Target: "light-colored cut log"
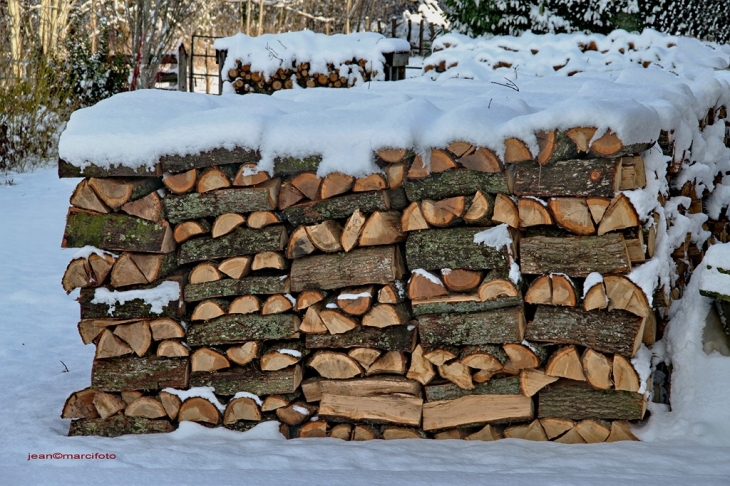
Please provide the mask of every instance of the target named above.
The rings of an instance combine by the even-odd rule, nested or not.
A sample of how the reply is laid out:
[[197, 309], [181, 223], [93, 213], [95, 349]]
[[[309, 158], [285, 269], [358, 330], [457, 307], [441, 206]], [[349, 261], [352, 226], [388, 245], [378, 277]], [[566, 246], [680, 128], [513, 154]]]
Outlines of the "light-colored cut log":
[[630, 190], [640, 188], [644, 188], [646, 185], [646, 175], [644, 159], [640, 156], [621, 157], [622, 166], [621, 173], [621, 184], [619, 188], [621, 190]]
[[586, 443], [582, 436], [578, 433], [575, 427], [573, 427], [564, 434], [558, 438], [554, 439], [554, 442], [565, 444], [584, 444]]
[[470, 154], [463, 156], [459, 159], [459, 163], [465, 168], [481, 172], [496, 173], [503, 171], [503, 167], [497, 156], [490, 150], [482, 147], [477, 149]]
[[583, 236], [596, 234], [596, 231], [586, 199], [580, 198], [565, 198], [550, 198], [548, 201], [549, 208], [552, 213], [556, 223], [562, 228], [575, 234]]
[[321, 318], [319, 314], [321, 310], [321, 305], [318, 303], [307, 308], [305, 315], [299, 327], [299, 331], [306, 334], [324, 334], [328, 332], [328, 330]]
[[498, 426], [488, 424], [478, 431], [473, 433], [465, 438], [467, 440], [494, 441], [504, 438], [502, 429]]
[[177, 243], [181, 243], [195, 236], [209, 233], [210, 229], [209, 224], [198, 221], [184, 221], [176, 226], [173, 233], [173, 237]]
[[404, 352], [398, 351], [388, 351], [376, 360], [367, 370], [366, 375], [368, 376], [378, 374], [392, 374], [405, 375], [407, 368], [407, 359]]
[[586, 381], [579, 355], [575, 346], [572, 345], [561, 348], [552, 355], [545, 368], [545, 374], [549, 376], [566, 378], [581, 381]]
[[195, 186], [198, 175], [198, 169], [192, 169], [185, 172], [169, 176], [163, 178], [163, 183], [173, 194], [183, 194], [192, 190]]
[[388, 427], [383, 430], [382, 438], [385, 440], [417, 439], [422, 439], [423, 437], [416, 431], [412, 429], [402, 428]]
[[401, 229], [405, 232], [428, 229], [429, 226], [425, 219], [420, 206], [419, 202], [413, 202], [404, 210], [401, 219]]
[[382, 149], [377, 152], [378, 157], [384, 161], [390, 163], [397, 163], [401, 161], [407, 154], [407, 150], [403, 149], [391, 148], [385, 148], [387, 149]]
[[132, 198], [141, 196], [154, 191], [156, 182], [152, 179], [129, 179], [107, 178], [95, 178], [93, 177], [88, 180], [88, 184], [98, 196], [104, 204], [114, 211], [118, 211], [125, 203], [129, 202]]
[[633, 205], [628, 198], [622, 192], [612, 200], [605, 212], [598, 227], [597, 234], [602, 235], [612, 231], [639, 226], [640, 224], [640, 219]]
[[392, 283], [387, 284], [378, 291], [378, 303], [396, 304], [402, 302], [405, 297], [405, 287], [401, 281], [397, 281]]
[[391, 164], [387, 166], [383, 169], [385, 173], [387, 182], [389, 188], [394, 189], [402, 186], [406, 175], [406, 168], [405, 164], [400, 163], [396, 164]]
[[261, 229], [268, 226], [279, 223], [281, 221], [279, 217], [274, 212], [270, 211], [254, 211], [248, 215], [246, 223], [250, 228], [257, 229]]
[[464, 213], [466, 205], [466, 198], [462, 196], [435, 201], [428, 199], [420, 201], [421, 209], [421, 213], [426, 222], [431, 226], [438, 227], [448, 227], [457, 221]]
[[98, 414], [101, 419], [106, 419], [109, 417], [114, 415], [125, 408], [126, 406], [125, 402], [115, 395], [109, 393], [100, 392], [93, 394], [93, 404]]
[[319, 196], [320, 188], [322, 184], [322, 178], [317, 176], [314, 172], [301, 172], [291, 178], [290, 183], [296, 188], [306, 197], [311, 200], [318, 200]]
[[601, 281], [592, 286], [586, 293], [583, 302], [583, 309], [587, 311], [598, 309], [605, 309], [608, 305], [608, 301], [605, 290], [604, 283]]
[[387, 245], [400, 242], [405, 240], [406, 235], [401, 229], [400, 221], [401, 217], [400, 213], [396, 211], [374, 211], [363, 226], [359, 240], [359, 246]]
[[321, 351], [316, 353], [309, 362], [309, 366], [317, 371], [323, 378], [338, 379], [342, 379], [351, 378], [360, 375], [362, 370], [355, 360], [343, 353], [328, 351]]
[[591, 152], [592, 152], [599, 156], [606, 157], [610, 157], [618, 153], [624, 146], [620, 139], [613, 131], [609, 129], [599, 138], [593, 141], [590, 148]]
[[185, 357], [189, 355], [189, 350], [182, 344], [178, 341], [174, 340], [164, 340], [159, 343], [156, 353], [157, 357]]
[[211, 235], [214, 239], [230, 233], [246, 222], [246, 218], [244, 215], [236, 213], [225, 213], [216, 217], [211, 230]]
[[627, 250], [631, 264], [638, 264], [642, 263], [646, 261], [644, 245], [640, 239], [636, 238], [626, 238], [625, 241]]
[[149, 283], [146, 277], [133, 261], [131, 252], [125, 252], [117, 259], [111, 271], [110, 284], [116, 288], [134, 285], [145, 284]]
[[62, 285], [67, 294], [77, 288], [85, 288], [90, 286], [103, 284], [103, 282], [96, 282], [92, 273], [91, 267], [87, 259], [83, 258], [78, 258], [71, 261], [67, 267], [62, 278]]
[[112, 331], [108, 329], [104, 329], [101, 334], [97, 343], [95, 359], [111, 358], [133, 353], [133, 349], [118, 337], [114, 335]]
[[420, 155], [416, 156], [409, 170], [407, 177], [410, 179], [417, 179], [424, 178], [431, 174], [439, 173], [448, 170], [456, 168], [456, 163], [450, 154], [446, 151], [438, 149], [432, 149], [430, 156], [430, 162], [428, 166], [425, 164], [423, 159]]
[[189, 421], [207, 423], [213, 425], [218, 425], [221, 420], [221, 416], [216, 406], [204, 398], [200, 397], [192, 397], [185, 400], [182, 404], [178, 413], [178, 422]]
[[327, 431], [328, 425], [326, 421], [320, 420], [311, 421], [304, 424], [300, 427], [298, 437], [303, 438], [327, 437]]
[[482, 281], [482, 272], [474, 270], [459, 269], [449, 270], [444, 269], [442, 272], [442, 278], [444, 283], [449, 290], [456, 292], [467, 292], [476, 289]]
[[555, 439], [573, 428], [575, 424], [572, 420], [560, 418], [543, 418], [539, 420], [549, 440]]
[[640, 440], [631, 432], [630, 422], [623, 420], [616, 420], [611, 423], [611, 430], [606, 442], [613, 442], [625, 440], [636, 441]]
[[226, 174], [221, 170], [215, 167], [212, 167], [205, 170], [198, 180], [196, 187], [197, 192], [202, 194], [208, 192], [218, 189], [226, 188], [231, 186], [231, 182]]
[[575, 429], [587, 443], [600, 443], [605, 441], [610, 434], [610, 428], [594, 420], [584, 420], [575, 425]]
[[431, 273], [421, 269], [413, 270], [408, 283], [408, 297], [411, 299], [427, 299], [437, 297], [447, 296], [449, 293], [441, 280], [436, 276]]
[[487, 353], [472, 353], [460, 359], [460, 362], [470, 368], [480, 370], [494, 372], [502, 370], [503, 366], [499, 360], [493, 356]]
[[511, 368], [515, 370], [532, 369], [537, 368], [541, 363], [541, 357], [529, 347], [519, 344], [509, 343], [511, 344], [504, 344], [503, 348], [509, 359]]
[[411, 355], [411, 359], [410, 366], [406, 375], [407, 378], [415, 380], [419, 382], [423, 385], [426, 385], [431, 382], [436, 375], [436, 373], [431, 362], [425, 358], [422, 345], [418, 344]]
[[404, 305], [382, 304], [375, 304], [363, 317], [361, 322], [363, 326], [382, 328], [397, 325], [405, 324], [410, 319], [410, 314]]
[[242, 256], [229, 258], [221, 262], [218, 266], [218, 271], [234, 279], [239, 279], [245, 276], [250, 272], [253, 256], [248, 255], [246, 256]]
[[481, 370], [477, 370], [472, 376], [473, 382], [479, 384], [485, 383], [492, 379], [492, 377], [500, 372], [497, 371]]
[[575, 127], [566, 131], [566, 135], [574, 142], [579, 152], [588, 152], [590, 148], [590, 142], [596, 132], [596, 128], [592, 127]]
[[288, 266], [288, 264], [281, 252], [266, 251], [255, 254], [251, 266], [251, 270], [254, 271], [269, 269], [280, 270], [285, 270]]
[[104, 253], [106, 254], [101, 255], [94, 253], [88, 257], [88, 261], [91, 268], [91, 271], [94, 278], [94, 282], [96, 285], [100, 285], [104, 283], [109, 275], [116, 260], [114, 256]]
[[153, 192], [144, 197], [133, 201], [125, 203], [120, 210], [129, 215], [138, 217], [149, 221], [160, 222], [164, 216], [164, 211], [161, 197], [157, 192]]
[[472, 199], [471, 204], [463, 217], [464, 221], [468, 224], [487, 224], [491, 219], [494, 207], [493, 200], [491, 197], [487, 197], [482, 191], [477, 191]]
[[165, 410], [159, 401], [152, 397], [147, 397], [143, 396], [128, 405], [125, 410], [125, 415], [131, 417], [141, 417], [149, 419], [156, 419], [168, 416]]
[[146, 354], [152, 342], [152, 336], [149, 324], [147, 321], [139, 321], [135, 323], [117, 325], [113, 333], [127, 343], [134, 351], [140, 357]]
[[366, 287], [362, 287], [342, 290], [344, 291], [339, 294], [336, 301], [339, 308], [350, 315], [360, 316], [366, 313], [372, 304], [374, 288], [371, 285]]
[[104, 329], [108, 327], [137, 321], [137, 319], [128, 319], [124, 320], [110, 319], [82, 319], [77, 326], [80, 335], [84, 344], [86, 345], [97, 339]]
[[333, 253], [343, 250], [340, 240], [342, 233], [342, 227], [334, 220], [328, 220], [318, 224], [305, 227], [309, 239], [315, 247], [321, 251], [328, 253]]
[[597, 197], [592, 197], [585, 200], [587, 204], [593, 221], [595, 225], [598, 225], [601, 221], [606, 210], [611, 202], [611, 200], [607, 198]]
[[473, 390], [475, 387], [472, 380], [470, 372], [468, 367], [460, 362], [456, 361], [455, 362], [438, 366], [438, 371], [440, 376], [452, 382], [461, 388], [467, 390]]
[[268, 395], [263, 401], [261, 408], [261, 412], [269, 412], [290, 405], [291, 399], [284, 395]]
[[230, 367], [230, 363], [224, 355], [216, 351], [209, 348], [199, 348], [191, 356], [191, 372], [202, 371], [210, 372], [228, 368]]
[[509, 421], [532, 420], [534, 411], [532, 398], [519, 395], [469, 395], [453, 400], [432, 402], [423, 404], [423, 429], [427, 431], [438, 430], [462, 426], [484, 424], [496, 421]]
[[142, 392], [137, 390], [123, 390], [120, 394], [122, 400], [126, 406], [130, 404], [137, 399], [144, 395]]
[[500, 193], [495, 196], [494, 211], [492, 219], [495, 223], [505, 223], [513, 228], [519, 228], [520, 222], [519, 212], [516, 203], [508, 196]]
[[640, 388], [640, 382], [638, 374], [629, 360], [620, 355], [616, 354], [613, 358], [613, 367], [612, 367], [615, 389], [632, 392], [637, 392]]
[[322, 301], [326, 296], [324, 292], [317, 290], [304, 290], [297, 296], [296, 303], [295, 307], [297, 311], [303, 310], [317, 303]]
[[259, 312], [261, 309], [261, 303], [258, 297], [254, 295], [245, 295], [237, 298], [231, 302], [228, 311], [229, 314], [249, 314]]
[[88, 180], [84, 179], [76, 187], [70, 199], [71, 205], [77, 208], [84, 209], [101, 213], [109, 213], [111, 210], [99, 197], [89, 184]]
[[451, 153], [458, 158], [466, 156], [472, 153], [476, 150], [474, 146], [467, 142], [461, 141], [454, 141], [447, 146], [447, 150]]
[[381, 355], [382, 353], [380, 350], [372, 348], [354, 348], [348, 351], [348, 355], [354, 359], [365, 369], [369, 368]]
[[338, 420], [346, 419], [351, 420], [390, 423], [414, 427], [420, 426], [423, 401], [420, 397], [416, 397], [405, 395], [390, 395], [363, 397], [353, 397], [333, 395], [324, 393], [320, 402], [319, 416], [325, 418], [332, 418]]
[[561, 274], [551, 274], [552, 288], [552, 293], [551, 304], [555, 305], [575, 307], [578, 302], [577, 292], [571, 279], [567, 275]]
[[530, 160], [532, 159], [532, 155], [526, 144], [522, 141], [516, 138], [509, 138], [505, 140], [505, 152], [504, 157], [505, 163], [517, 163]]
[[361, 234], [364, 226], [367, 220], [366, 216], [357, 208], [348, 219], [341, 233], [340, 241], [342, 248], [345, 252], [348, 252], [357, 246]]
[[130, 257], [137, 267], [142, 273], [147, 282], [151, 283], [155, 281], [160, 277], [162, 272], [168, 272], [168, 269], [163, 267], [169, 266], [169, 255], [160, 254], [130, 253]]
[[178, 396], [168, 392], [162, 391], [157, 395], [168, 417], [173, 420], [176, 420], [179, 412], [180, 407], [182, 403], [181, 399]]
[[310, 239], [305, 226], [299, 226], [291, 234], [287, 245], [286, 256], [289, 259], [293, 259], [305, 256], [315, 251], [315, 248]]
[[269, 174], [263, 170], [259, 170], [257, 164], [242, 164], [235, 176], [233, 181], [233, 185], [247, 187], [256, 185], [264, 182], [270, 179]]
[[261, 308], [261, 314], [263, 315], [280, 314], [292, 310], [295, 302], [293, 298], [280, 294], [275, 294], [266, 299]]
[[99, 418], [99, 414], [94, 406], [93, 402], [96, 394], [100, 392], [91, 388], [87, 388], [73, 393], [69, 396], [64, 405], [61, 417], [65, 419], [84, 418]]
[[483, 302], [505, 297], [515, 297], [521, 294], [519, 291], [511, 281], [506, 279], [496, 279], [486, 280], [480, 285], [478, 292], [479, 300]]
[[525, 369], [520, 372], [520, 387], [522, 392], [525, 396], [532, 397], [544, 387], [558, 380], [560, 378], [546, 375], [544, 371], [536, 369]]
[[191, 321], [207, 321], [226, 314], [226, 311], [221, 302], [214, 300], [206, 300], [197, 304], [190, 317]]
[[195, 266], [191, 272], [188, 279], [188, 283], [193, 284], [197, 284], [216, 281], [220, 280], [222, 277], [215, 265], [211, 263], [202, 263]]
[[293, 365], [299, 362], [302, 356], [297, 357], [292, 354], [281, 352], [277, 350], [272, 350], [262, 355], [260, 359], [260, 366], [262, 371], [275, 371], [283, 369]]
[[504, 438], [512, 438], [536, 441], [547, 441], [548, 438], [539, 420], [536, 419], [528, 424], [524, 424], [507, 427], [504, 431]]
[[623, 309], [636, 315], [642, 317], [647, 317], [653, 312], [646, 296], [642, 290], [633, 282], [628, 277], [616, 275], [605, 275], [604, 280], [609, 310], [618, 309]]
[[320, 195], [321, 199], [327, 199], [347, 192], [351, 190], [354, 184], [354, 177], [352, 176], [336, 172], [334, 172], [327, 175], [322, 181], [320, 188]]
[[595, 388], [603, 390], [607, 390], [611, 388], [612, 384], [611, 378], [612, 366], [611, 361], [603, 354], [588, 348], [583, 352], [582, 361], [583, 369], [588, 383]]
[[524, 297], [526, 303], [535, 304], [552, 304], [552, 280], [549, 275], [542, 275], [535, 279], [530, 285]]
[[286, 181], [287, 182], [282, 183], [278, 196], [277, 206], [279, 210], [283, 210], [288, 208], [304, 199], [305, 197], [300, 191], [293, 186], [290, 182]]
[[524, 228], [541, 225], [552, 225], [553, 221], [552, 217], [547, 207], [542, 201], [529, 197], [523, 197], [518, 199], [517, 207], [518, 207], [519, 224], [520, 228]]
[[366, 426], [360, 425], [354, 425], [352, 432], [352, 441], [364, 441], [376, 439], [377, 435], [375, 431], [371, 428]]
[[375, 173], [367, 176], [356, 179], [352, 188], [352, 191], [355, 192], [376, 191], [386, 189], [388, 186], [386, 180], [381, 174]]
[[241, 420], [252, 421], [260, 421], [262, 418], [261, 412], [257, 403], [252, 398], [246, 397], [241, 397], [231, 400], [227, 405], [224, 414], [223, 423], [226, 425], [231, 425]]
[[231, 347], [226, 350], [226, 355], [229, 360], [239, 365], [244, 366], [252, 361], [257, 357], [259, 350], [259, 344], [253, 340], [240, 345]]
[[448, 362], [457, 358], [457, 355], [450, 350], [438, 348], [424, 353], [424, 357], [430, 362], [434, 365], [441, 366]]
[[318, 312], [320, 318], [330, 334], [338, 334], [347, 332], [357, 327], [358, 323], [357, 321], [335, 310], [329, 309], [325, 309]]

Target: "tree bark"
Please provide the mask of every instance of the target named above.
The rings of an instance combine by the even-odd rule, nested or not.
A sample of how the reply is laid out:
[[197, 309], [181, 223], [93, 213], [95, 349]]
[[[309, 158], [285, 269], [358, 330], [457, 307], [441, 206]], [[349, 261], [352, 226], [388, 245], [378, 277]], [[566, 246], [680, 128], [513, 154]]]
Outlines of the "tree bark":
[[464, 314], [434, 314], [419, 316], [418, 321], [419, 334], [423, 348], [429, 350], [444, 345], [451, 345], [456, 346], [490, 344], [519, 343], [523, 341], [525, 326], [525, 318], [521, 307], [511, 307], [484, 312]]
[[175, 249], [175, 243], [172, 229], [166, 221], [158, 223], [122, 214], [98, 214], [82, 210], [69, 208], [62, 244], [62, 248], [79, 248], [85, 246], [92, 246], [103, 249], [121, 251], [128, 251], [152, 253], [169, 253]]
[[258, 151], [237, 147], [232, 150], [221, 148], [214, 149], [210, 151], [188, 155], [165, 155], [160, 158], [160, 165], [162, 172], [167, 172], [174, 173], [183, 172], [195, 168], [204, 168], [212, 166], [218, 166], [227, 164], [258, 163], [260, 159]]
[[68, 436], [87, 436], [118, 437], [122, 435], [131, 434], [165, 433], [174, 431], [174, 427], [169, 420], [163, 419], [155, 419], [153, 420], [141, 417], [130, 417], [120, 414], [104, 419], [81, 419], [72, 421], [70, 425]]
[[289, 338], [298, 331], [299, 317], [293, 314], [275, 314], [264, 316], [256, 314], [230, 314], [213, 319], [204, 323], [189, 325], [187, 332], [187, 342], [190, 347], [242, 343], [253, 340], [277, 340]]
[[94, 360], [91, 377], [91, 386], [95, 389], [108, 392], [128, 390], [160, 390], [168, 387], [180, 389], [186, 389], [188, 385], [188, 376], [189, 362], [188, 358], [128, 357], [123, 357], [111, 359]]
[[239, 296], [251, 294], [271, 294], [288, 293], [290, 288], [286, 275], [278, 276], [251, 276], [238, 279], [224, 279], [216, 281], [198, 284], [189, 284], [185, 286], [184, 295], [185, 302], [191, 302], [220, 297], [224, 297]]
[[563, 273], [571, 277], [584, 277], [593, 272], [598, 272], [603, 274], [618, 273], [627, 273], [631, 270], [631, 266], [628, 253], [622, 234], [608, 234], [603, 236], [565, 237], [548, 237], [538, 236], [523, 238], [520, 242], [520, 266], [523, 274], [533, 274]]
[[498, 268], [507, 268], [507, 253], [506, 248], [496, 249], [486, 245], [474, 243], [474, 236], [485, 228], [448, 228], [410, 233], [406, 242], [406, 262], [409, 270], [421, 269], [430, 270], [439, 270], [445, 268], [462, 268], [472, 270], [478, 270]]
[[347, 219], [358, 209], [364, 213], [369, 214], [375, 211], [388, 211], [391, 207], [388, 190], [374, 192], [354, 193], [319, 201], [311, 201], [290, 206], [283, 211], [285, 219], [295, 226], [317, 223], [329, 219]]
[[452, 383], [448, 383], [439, 385], [430, 385], [425, 387], [425, 392], [426, 402], [431, 402], [447, 400], [452, 400], [469, 395], [520, 395], [521, 393], [519, 377], [507, 377], [509, 378], [493, 379], [483, 384], [476, 384], [473, 390], [465, 390]]
[[262, 186], [254, 187], [232, 188], [221, 189], [203, 194], [195, 192], [179, 195], [169, 195], [162, 200], [168, 220], [172, 225], [187, 220], [209, 217], [215, 217], [227, 213], [246, 213], [260, 210], [262, 211], [276, 209], [277, 203], [277, 196], [271, 193], [279, 191], [268, 184], [276, 185], [277, 180], [272, 180]]
[[258, 230], [240, 227], [228, 234], [218, 238], [202, 237], [185, 241], [181, 244], [178, 259], [178, 263], [182, 265], [193, 262], [209, 260], [217, 258], [226, 258], [268, 251], [282, 251], [286, 246], [288, 234], [284, 225], [272, 225]]
[[626, 391], [606, 390], [597, 390], [587, 384], [561, 380], [545, 388], [538, 393], [538, 418], [564, 418], [573, 420], [594, 419], [621, 420], [639, 420], [643, 418], [646, 407], [646, 402], [643, 395]]
[[233, 396], [240, 391], [246, 391], [261, 396], [276, 394], [287, 394], [296, 392], [302, 379], [302, 370], [300, 364], [278, 371], [263, 372], [250, 365], [243, 368], [238, 368], [227, 371], [221, 371], [213, 373], [203, 372], [192, 373], [190, 377], [190, 387], [212, 386], [216, 394]]
[[612, 198], [619, 188], [621, 179], [620, 174], [620, 160], [600, 158], [596, 159], [576, 159], [559, 161], [546, 165], [541, 165], [537, 162], [528, 161], [518, 164], [515, 176], [514, 194], [520, 196], [555, 197], [568, 196], [588, 197], [595, 196]]
[[401, 351], [410, 352], [415, 348], [416, 332], [415, 328], [409, 330], [408, 326], [392, 326], [384, 329], [374, 328], [358, 328], [349, 332], [335, 335], [325, 334], [308, 334], [305, 341], [307, 349], [338, 348], [369, 347], [389, 351]]
[[409, 201], [419, 201], [423, 199], [442, 199], [455, 196], [473, 196], [478, 190], [487, 193], [508, 193], [506, 178], [504, 173], [488, 173], [465, 169], [453, 169], [431, 175], [423, 179], [409, 179], [403, 184]]

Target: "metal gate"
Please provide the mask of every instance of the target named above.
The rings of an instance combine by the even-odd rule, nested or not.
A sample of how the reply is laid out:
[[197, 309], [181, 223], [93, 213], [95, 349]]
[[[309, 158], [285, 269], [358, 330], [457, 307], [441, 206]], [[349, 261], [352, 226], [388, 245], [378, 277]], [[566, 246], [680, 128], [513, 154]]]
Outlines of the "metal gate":
[[195, 34], [192, 36], [189, 63], [188, 91], [193, 92], [197, 92], [211, 94], [221, 94], [222, 86], [222, 81], [219, 74], [218, 61], [216, 57], [216, 52], [213, 46], [215, 40], [221, 37]]

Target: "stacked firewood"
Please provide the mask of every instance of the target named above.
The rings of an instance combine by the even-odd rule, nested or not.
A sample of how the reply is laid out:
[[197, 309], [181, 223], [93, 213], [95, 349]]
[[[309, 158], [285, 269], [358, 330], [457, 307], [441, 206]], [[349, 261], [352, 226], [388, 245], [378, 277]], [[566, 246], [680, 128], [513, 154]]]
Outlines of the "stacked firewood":
[[[653, 214], [642, 220], [624, 191], [645, 188], [647, 180], [642, 154], [653, 142], [625, 145], [611, 130], [594, 140], [595, 127], [537, 133], [539, 152], [534, 154], [522, 140], [506, 139], [503, 155], [459, 140], [421, 156], [408, 149], [383, 149], [373, 156], [382, 171], [359, 179], [342, 173], [317, 174], [321, 157], [278, 157], [272, 173], [258, 171], [259, 153], [246, 149], [219, 149], [192, 156], [164, 156], [154, 168], [101, 167], [91, 164], [82, 169], [60, 161], [61, 177], [84, 177], [72, 195], [62, 246], [82, 248], [62, 278], [66, 292], [80, 288], [81, 320], [77, 327], [84, 343], [96, 345], [90, 388], [71, 394], [61, 416], [72, 419], [70, 435], [108, 435], [171, 431], [181, 420], [244, 431], [265, 420], [279, 420], [287, 437], [336, 437], [348, 440], [380, 438], [458, 438], [486, 440], [508, 437], [576, 443], [634, 439], [627, 423], [644, 418], [652, 378], [636, 356], [657, 339], [672, 294], [656, 286], [652, 305], [645, 291], [627, 276], [633, 267], [654, 256], [657, 227]], [[670, 154], [672, 137], [666, 133], [661, 145]]]

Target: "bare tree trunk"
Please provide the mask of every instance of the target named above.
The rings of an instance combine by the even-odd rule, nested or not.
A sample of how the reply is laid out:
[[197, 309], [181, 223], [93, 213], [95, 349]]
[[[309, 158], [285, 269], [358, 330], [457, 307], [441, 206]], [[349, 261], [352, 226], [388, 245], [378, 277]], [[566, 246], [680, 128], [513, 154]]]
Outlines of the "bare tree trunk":
[[250, 36], [251, 34], [251, 26], [252, 4], [252, 0], [248, 0], [247, 3], [246, 25], [246, 35]]
[[10, 33], [11, 55], [12, 73], [17, 78], [21, 78], [23, 75], [23, 67], [21, 63], [22, 53], [21, 24], [21, 11], [20, 0], [8, 0], [8, 12], [10, 19]]
[[258, 27], [257, 34], [258, 36], [262, 35], [264, 31], [263, 32], [264, 10], [264, 6], [265, 8], [264, 1], [266, 0], [260, 0], [259, 9]]
[[347, 0], [346, 6], [345, 19], [345, 34], [350, 34], [350, 20], [352, 4], [352, 0]]

